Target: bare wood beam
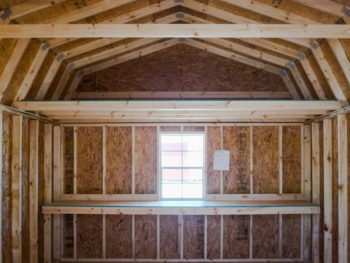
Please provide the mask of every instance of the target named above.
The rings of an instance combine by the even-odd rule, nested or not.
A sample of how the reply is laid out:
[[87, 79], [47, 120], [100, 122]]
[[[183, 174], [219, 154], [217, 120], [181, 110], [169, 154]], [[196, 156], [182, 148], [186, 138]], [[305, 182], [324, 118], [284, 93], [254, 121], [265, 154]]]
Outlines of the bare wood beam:
[[142, 37], [143, 38], [294, 38], [299, 39], [311, 38], [346, 39], [350, 38], [350, 25], [344, 25], [324, 24], [320, 25], [312, 24], [190, 24], [139, 24], [58, 24], [30, 24], [22, 25], [15, 24], [11, 25], [0, 25], [0, 38], [77, 38], [97, 38], [101, 37], [132, 38]]

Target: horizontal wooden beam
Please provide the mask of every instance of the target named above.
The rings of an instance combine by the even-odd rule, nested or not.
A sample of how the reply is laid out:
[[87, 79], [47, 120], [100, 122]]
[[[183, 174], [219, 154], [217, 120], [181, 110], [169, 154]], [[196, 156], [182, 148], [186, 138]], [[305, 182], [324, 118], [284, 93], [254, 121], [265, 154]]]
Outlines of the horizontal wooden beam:
[[203, 91], [195, 92], [179, 92], [175, 91], [171, 92], [164, 92], [160, 91], [156, 92], [116, 92], [110, 91], [112, 92], [76, 92], [74, 96], [75, 99], [152, 99], [156, 98], [163, 99], [210, 99], [214, 98], [219, 99], [247, 99], [251, 98], [256, 99], [290, 99], [292, 98], [291, 94], [287, 91], [265, 92], [245, 91], [229, 92], [224, 91], [220, 92]]
[[0, 25], [0, 38], [98, 38], [102, 37], [121, 38], [135, 38], [139, 37], [144, 38], [302, 38], [350, 38], [350, 25], [338, 24], [239, 24], [142, 24], [23, 24], [21, 25], [15, 24], [9, 25]]
[[233, 202], [225, 201], [145, 201], [123, 202], [97, 202], [69, 201], [43, 205], [42, 213], [46, 214], [148, 214], [146, 215], [154, 214], [165, 215], [169, 214], [206, 215], [232, 215], [241, 214], [246, 215], [255, 214], [320, 214], [320, 207], [309, 202], [292, 200], [294, 201], [237, 201]]
[[340, 102], [331, 100], [327, 101], [268, 101], [258, 100], [254, 101], [228, 100], [192, 101], [194, 100], [182, 101], [151, 101], [129, 101], [124, 101], [22, 101], [14, 102], [14, 106], [20, 110], [31, 111], [57, 112], [62, 111], [97, 111], [115, 111], [113, 112], [124, 110], [168, 110], [172, 111], [187, 110], [258, 110], [263, 111], [272, 110], [285, 111], [293, 113], [293, 110], [310, 110], [310, 114], [314, 110], [321, 110], [328, 111], [340, 109], [342, 105]]

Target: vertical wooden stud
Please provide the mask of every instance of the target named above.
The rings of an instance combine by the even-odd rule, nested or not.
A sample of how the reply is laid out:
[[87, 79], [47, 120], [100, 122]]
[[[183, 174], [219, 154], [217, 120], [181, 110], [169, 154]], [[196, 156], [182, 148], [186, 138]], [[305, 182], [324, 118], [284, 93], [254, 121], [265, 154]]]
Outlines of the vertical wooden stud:
[[207, 215], [205, 215], [204, 218], [204, 259], [207, 259], [208, 243], [207, 245], [208, 241], [207, 232], [208, 232], [207, 230], [208, 226], [206, 225], [208, 225], [207, 220], [208, 222], [207, 217]]
[[[223, 191], [224, 188], [223, 183], [223, 171], [220, 171], [220, 194], [221, 194], [225, 193]], [[220, 126], [220, 149], [223, 149], [223, 126]]]
[[[0, 247], [2, 248], [2, 195], [3, 197], [2, 190], [2, 177], [3, 161], [2, 157], [3, 153], [3, 115], [3, 111], [1, 107], [0, 109], [0, 149], [0, 194], [1, 200], [0, 198], [1, 203], [0, 216], [0, 234], [1, 232], [0, 239]], [[2, 250], [0, 252], [0, 262], [4, 262], [2, 260]]]
[[38, 202], [38, 185], [39, 181], [38, 168], [39, 149], [38, 145], [39, 139], [39, 120], [30, 120], [30, 153], [29, 188], [29, 195], [30, 211], [29, 215], [30, 215], [29, 219], [30, 231], [30, 263], [38, 263], [38, 215], [39, 211]]
[[[61, 188], [62, 182], [61, 182], [63, 174], [62, 172], [61, 147], [61, 126], [54, 126], [53, 131], [54, 134], [53, 139], [53, 201], [58, 201], [60, 198], [61, 193], [62, 195]], [[61, 259], [61, 215], [53, 215], [53, 258], [55, 262]]]
[[[316, 204], [320, 204], [320, 156], [319, 133], [319, 123], [313, 123], [312, 126], [312, 202]], [[312, 215], [312, 262], [319, 263], [319, 239], [320, 219], [320, 215]]]
[[323, 156], [324, 166], [324, 229], [324, 262], [332, 262], [332, 231], [333, 233], [332, 226], [332, 119], [325, 119], [323, 122], [323, 127], [324, 131], [323, 132], [324, 136], [323, 140], [324, 144], [324, 152]]
[[[304, 189], [303, 195], [305, 200], [311, 201], [311, 129], [310, 125], [304, 125], [304, 138], [303, 147], [304, 151], [303, 155], [304, 163], [303, 167]], [[305, 260], [311, 260], [311, 255], [310, 251], [311, 247], [311, 215], [303, 215], [303, 258]]]
[[348, 180], [347, 147], [348, 143], [347, 138], [347, 117], [345, 114], [338, 115], [338, 173], [338, 263], [348, 263], [348, 253], [347, 249], [348, 235], [348, 185]]
[[[52, 124], [45, 124], [44, 129], [44, 184], [45, 182], [44, 188], [45, 190], [44, 195], [44, 199], [45, 203], [52, 203]], [[51, 263], [52, 255], [52, 215], [46, 214], [44, 216], [44, 263]]]
[[249, 176], [250, 180], [250, 194], [252, 194], [254, 193], [253, 184], [253, 128], [254, 127], [250, 126], [250, 139], [249, 137], [250, 143], [249, 141], [250, 147], [250, 157], [249, 155], [250, 161], [250, 172]]
[[21, 170], [22, 143], [22, 116], [13, 116], [13, 120], [12, 125], [13, 125], [12, 134], [13, 137], [12, 142], [12, 162], [11, 166], [12, 174], [12, 253], [13, 263], [22, 262], [22, 247], [21, 240], [22, 242], [21, 234], [22, 230], [21, 229], [22, 224], [21, 219], [21, 174]]

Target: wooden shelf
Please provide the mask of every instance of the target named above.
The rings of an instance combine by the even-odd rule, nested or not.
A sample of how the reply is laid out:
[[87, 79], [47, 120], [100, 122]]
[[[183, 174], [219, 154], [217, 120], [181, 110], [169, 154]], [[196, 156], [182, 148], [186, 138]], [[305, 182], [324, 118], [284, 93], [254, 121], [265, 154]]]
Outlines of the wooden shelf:
[[281, 201], [147, 201], [113, 202], [104, 202], [68, 201], [52, 203], [43, 205], [42, 213], [47, 214], [145, 214], [164, 215], [168, 214], [213, 215], [224, 215], [241, 214], [245, 215], [256, 214], [320, 214], [320, 206], [306, 201], [286, 201]]

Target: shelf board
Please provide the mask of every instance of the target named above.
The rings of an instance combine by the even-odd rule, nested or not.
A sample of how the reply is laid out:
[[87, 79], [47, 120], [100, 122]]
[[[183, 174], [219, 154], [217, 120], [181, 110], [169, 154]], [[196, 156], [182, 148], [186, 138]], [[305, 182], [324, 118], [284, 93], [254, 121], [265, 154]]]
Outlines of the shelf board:
[[133, 214], [166, 215], [174, 214], [195, 215], [230, 215], [273, 214], [320, 214], [320, 206], [310, 202], [297, 200], [289, 201], [282, 200], [280, 201], [167, 201], [143, 201], [113, 202], [71, 201], [57, 202], [48, 204], [44, 204], [42, 210], [44, 214]]

